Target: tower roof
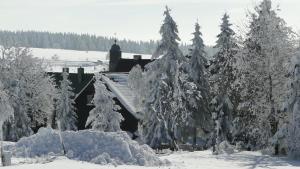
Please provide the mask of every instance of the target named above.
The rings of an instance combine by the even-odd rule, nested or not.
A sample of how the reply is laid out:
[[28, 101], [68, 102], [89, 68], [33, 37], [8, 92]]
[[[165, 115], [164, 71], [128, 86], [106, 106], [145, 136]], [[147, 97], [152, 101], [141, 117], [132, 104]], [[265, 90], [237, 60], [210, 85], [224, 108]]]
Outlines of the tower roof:
[[116, 42], [112, 45], [110, 50], [113, 51], [121, 51], [121, 49], [119, 45], [117, 44], [117, 40], [114, 41]]

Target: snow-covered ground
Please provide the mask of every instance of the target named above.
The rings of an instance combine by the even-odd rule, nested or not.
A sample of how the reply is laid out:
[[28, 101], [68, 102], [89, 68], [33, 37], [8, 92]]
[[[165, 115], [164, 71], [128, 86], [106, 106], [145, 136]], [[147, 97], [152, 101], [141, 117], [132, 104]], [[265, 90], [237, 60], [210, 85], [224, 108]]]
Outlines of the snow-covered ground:
[[[71, 73], [76, 73], [78, 67], [82, 67], [85, 68], [85, 72], [88, 73], [93, 73], [107, 70], [108, 66], [109, 57], [108, 52], [94, 51], [78, 51], [74, 50], [54, 49], [31, 48], [30, 47], [31, 54], [35, 57], [43, 59], [47, 65], [47, 71], [52, 72], [61, 72], [63, 67], [69, 67], [70, 74]], [[137, 54], [131, 53], [122, 53], [122, 58], [131, 59], [132, 59], [134, 55], [138, 55]], [[150, 59], [152, 55], [148, 55], [142, 54], [142, 58], [146, 59]]]
[[290, 160], [286, 157], [273, 157], [256, 152], [236, 152], [229, 155], [225, 154], [217, 155], [212, 155], [211, 150], [190, 152], [183, 151], [173, 152], [164, 150], [165, 154], [155, 154], [153, 150], [146, 145], [141, 145], [134, 141], [124, 132], [120, 132], [114, 133], [89, 130], [79, 131], [76, 132], [72, 131], [62, 132], [62, 137], [64, 141], [67, 155], [62, 157], [62, 147], [59, 140], [58, 131], [47, 128], [41, 128], [38, 133], [32, 136], [23, 138], [17, 143], [4, 142], [4, 149], [13, 153], [12, 165], [6, 168], [17, 169], [64, 169], [68, 168], [77, 169], [155, 169], [159, 168], [164, 169], [293, 169], [300, 168], [300, 161], [294, 161]]
[[60, 144], [60, 137], [58, 131], [48, 128], [40, 128], [38, 133], [31, 136], [22, 138], [14, 145], [8, 145], [3, 148], [10, 151], [14, 157], [24, 158], [45, 157], [47, 158], [61, 156], [63, 151], [63, 147], [65, 148], [66, 156], [70, 159], [89, 162], [97, 164], [108, 164], [121, 165], [125, 164], [129, 165], [152, 166], [160, 166], [168, 163], [167, 161], [163, 161], [158, 158], [153, 150], [148, 145], [141, 145], [129, 137], [126, 132], [104, 132], [91, 130], [69, 131], [61, 132], [61, 138], [63, 139], [64, 145]]
[[[262, 155], [258, 152], [245, 152], [237, 153], [229, 155], [221, 155], [215, 156], [211, 154], [211, 151], [207, 151], [191, 152], [178, 152], [168, 155], [159, 157], [162, 159], [166, 159], [173, 163], [169, 166], [162, 166], [150, 167], [127, 165], [121, 165], [117, 166], [109, 165], [99, 165], [86, 162], [77, 161], [68, 159], [64, 157], [59, 157], [52, 162], [40, 160], [24, 159], [13, 159], [13, 166], [7, 167], [13, 169], [64, 169], [68, 168], [77, 169], [155, 169], [159, 168], [164, 169], [295, 169], [300, 168], [300, 162], [294, 161], [290, 161], [283, 157], [273, 157]], [[39, 161], [38, 164], [34, 162]]]

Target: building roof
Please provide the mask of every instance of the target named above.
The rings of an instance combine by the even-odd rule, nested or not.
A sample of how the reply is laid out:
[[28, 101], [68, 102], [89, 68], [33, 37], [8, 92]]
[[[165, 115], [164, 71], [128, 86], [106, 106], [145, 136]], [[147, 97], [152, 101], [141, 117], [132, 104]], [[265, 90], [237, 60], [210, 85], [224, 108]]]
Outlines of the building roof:
[[111, 50], [117, 51], [121, 51], [121, 50], [120, 46], [115, 43], [116, 44], [113, 44], [110, 50], [113, 51]]
[[114, 93], [116, 97], [121, 103], [136, 119], [140, 119], [142, 118], [142, 114], [139, 112], [138, 111], [137, 106], [134, 102], [135, 96], [133, 90], [129, 88], [128, 83], [128, 73], [106, 73], [102, 78], [102, 79], [106, 84], [110, 90]]
[[[81, 81], [78, 73], [69, 73], [68, 79], [72, 82], [71, 88], [72, 86], [73, 90], [73, 91], [75, 94], [76, 95], [81, 92], [84, 88], [88, 84], [90, 83], [94, 76], [94, 74], [88, 74], [86, 73], [81, 75]], [[62, 72], [49, 72], [48, 74], [52, 76], [54, 79], [56, 84], [59, 85], [63, 77], [62, 76]]]

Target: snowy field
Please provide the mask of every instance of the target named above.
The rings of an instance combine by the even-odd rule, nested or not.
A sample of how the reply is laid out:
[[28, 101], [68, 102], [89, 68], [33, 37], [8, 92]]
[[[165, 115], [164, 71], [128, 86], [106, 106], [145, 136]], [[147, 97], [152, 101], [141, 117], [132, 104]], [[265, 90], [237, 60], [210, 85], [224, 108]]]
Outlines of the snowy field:
[[[61, 72], [63, 67], [69, 67], [70, 69], [70, 73], [76, 73], [78, 67], [82, 67], [85, 68], [85, 72], [88, 73], [93, 73], [107, 70], [108, 68], [109, 57], [108, 52], [94, 51], [78, 51], [74, 50], [54, 49], [31, 48], [30, 49], [31, 53], [33, 56], [44, 60], [47, 65], [47, 71], [52, 72]], [[138, 55], [140, 54], [128, 53], [122, 53], [122, 58], [129, 59], [133, 59], [133, 55]], [[150, 59], [152, 55], [148, 55], [142, 54], [142, 58], [146, 59]]]
[[237, 153], [230, 155], [219, 155], [217, 156], [211, 155], [211, 151], [201, 151], [197, 152], [178, 152], [168, 155], [159, 157], [162, 159], [166, 159], [171, 162], [171, 166], [149, 167], [126, 165], [121, 165], [117, 166], [111, 165], [99, 165], [86, 162], [82, 162], [68, 159], [65, 157], [60, 157], [56, 158], [53, 162], [49, 162], [36, 159], [13, 159], [13, 166], [8, 167], [6, 168], [17, 169], [64, 169], [68, 168], [77, 169], [155, 169], [159, 168], [164, 169], [293, 169], [300, 168], [300, 162], [293, 161], [289, 161], [285, 158], [277, 157], [264, 156], [257, 152], [245, 152]]

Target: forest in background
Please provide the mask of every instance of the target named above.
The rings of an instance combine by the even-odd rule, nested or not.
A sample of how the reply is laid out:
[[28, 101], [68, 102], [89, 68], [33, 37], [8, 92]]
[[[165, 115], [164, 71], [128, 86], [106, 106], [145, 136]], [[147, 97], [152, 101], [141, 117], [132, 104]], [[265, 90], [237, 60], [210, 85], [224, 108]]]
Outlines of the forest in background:
[[[39, 31], [12, 31], [0, 30], [0, 45], [7, 46], [34, 47], [32, 48], [45, 48], [64, 49], [86, 51], [108, 51], [116, 38], [112, 37], [99, 36], [88, 34], [64, 33], [41, 32]], [[145, 41], [136, 41], [124, 39], [119, 39], [118, 43], [121, 47], [123, 52], [130, 53], [148, 54], [152, 54], [155, 50], [159, 42], [153, 40]], [[187, 44], [182, 43], [180, 46], [181, 50], [187, 55], [190, 47], [188, 44]], [[216, 49], [208, 46], [206, 47], [206, 51], [209, 57], [215, 53]]]

